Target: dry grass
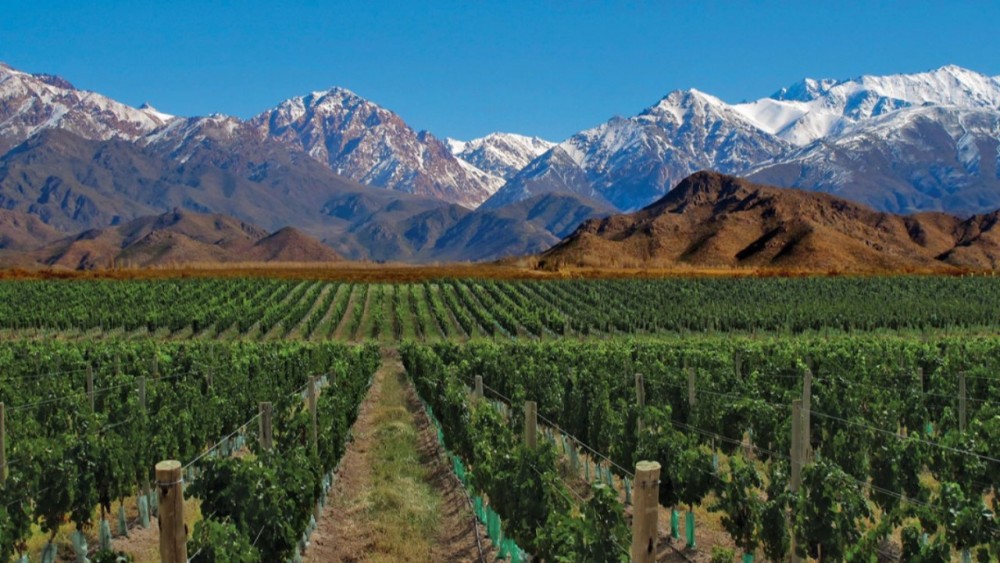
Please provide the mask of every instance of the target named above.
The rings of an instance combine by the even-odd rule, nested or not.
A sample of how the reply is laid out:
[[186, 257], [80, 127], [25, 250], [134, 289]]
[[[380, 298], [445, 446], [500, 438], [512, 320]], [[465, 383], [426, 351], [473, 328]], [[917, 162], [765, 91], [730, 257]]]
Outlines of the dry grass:
[[385, 378], [381, 397], [375, 411], [370, 456], [372, 476], [371, 486], [361, 500], [367, 508], [366, 514], [374, 534], [373, 550], [365, 556], [365, 561], [432, 561], [431, 553], [439, 531], [441, 499], [432, 486], [429, 466], [422, 460], [417, 448], [417, 432], [412, 415], [407, 409], [401, 381], [402, 374], [390, 374]]
[[462, 263], [415, 265], [397, 263], [383, 264], [366, 262], [308, 263], [270, 263], [190, 264], [148, 268], [126, 268], [80, 271], [58, 268], [24, 268], [0, 270], [0, 280], [40, 280], [55, 279], [78, 280], [139, 280], [193, 278], [267, 278], [382, 283], [408, 283], [447, 278], [469, 278], [503, 280], [666, 278], [721, 277], [772, 277], [926, 275], [990, 275], [992, 272], [954, 268], [944, 271], [932, 269], [863, 270], [815, 269], [767, 267], [701, 267], [682, 263], [667, 267], [562, 267], [550, 270], [537, 269], [533, 259], [520, 259], [491, 263]]

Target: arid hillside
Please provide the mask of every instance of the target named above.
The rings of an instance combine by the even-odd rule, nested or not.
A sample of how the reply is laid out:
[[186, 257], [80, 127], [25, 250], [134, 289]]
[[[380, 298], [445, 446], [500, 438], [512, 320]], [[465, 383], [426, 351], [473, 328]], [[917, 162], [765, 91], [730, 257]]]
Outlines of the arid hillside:
[[320, 262], [327, 263], [341, 260], [340, 256], [329, 247], [291, 227], [287, 227], [272, 234], [257, 226], [220, 214], [202, 214], [177, 210], [161, 215], [142, 217], [114, 227], [89, 230], [72, 237], [62, 238], [33, 251], [8, 258], [9, 265], [23, 266], [42, 265], [80, 270], [128, 266], [145, 267], [191, 264], [218, 264], [240, 262]]
[[699, 172], [687, 178], [660, 200], [637, 212], [586, 221], [572, 234], [539, 257], [539, 267], [546, 269], [581, 267], [612, 268], [616, 267], [776, 268], [795, 270], [855, 272], [890, 271], [946, 271], [958, 269], [994, 270], [1000, 262], [1000, 231], [996, 230], [998, 211], [965, 219], [941, 213], [925, 213], [907, 216], [878, 212], [871, 208], [826, 194], [754, 184], [739, 178], [711, 172]]

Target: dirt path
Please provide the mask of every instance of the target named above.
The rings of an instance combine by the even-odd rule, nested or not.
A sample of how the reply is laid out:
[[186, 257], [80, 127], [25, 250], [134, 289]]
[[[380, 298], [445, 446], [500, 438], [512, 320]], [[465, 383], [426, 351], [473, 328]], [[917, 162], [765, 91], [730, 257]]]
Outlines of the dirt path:
[[480, 550], [476, 537], [482, 538], [485, 561], [494, 558], [483, 528], [476, 523], [464, 493], [439, 448], [434, 432], [394, 350], [387, 351], [354, 427], [354, 437], [348, 448], [311, 545], [306, 553], [306, 560], [318, 562], [355, 561], [480, 561]]

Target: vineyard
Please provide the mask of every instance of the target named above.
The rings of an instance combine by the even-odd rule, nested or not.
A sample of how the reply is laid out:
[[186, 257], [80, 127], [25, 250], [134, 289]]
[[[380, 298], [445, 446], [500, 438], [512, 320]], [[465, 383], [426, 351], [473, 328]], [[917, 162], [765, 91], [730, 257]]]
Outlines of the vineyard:
[[1000, 285], [991, 277], [886, 277], [878, 278], [748, 278], [633, 280], [501, 281], [449, 279], [413, 284], [372, 284], [256, 279], [120, 281], [44, 281], [0, 282], [0, 329], [10, 335], [91, 339], [153, 338], [175, 340], [339, 340], [343, 341], [462, 340], [490, 337], [527, 337], [542, 338], [671, 333], [731, 333], [829, 331], [887, 331], [993, 330], [1000, 310]]
[[989, 277], [815, 278], [513, 281], [456, 279], [394, 284], [258, 279], [172, 279], [137, 281], [0, 281], [0, 561], [116, 561], [142, 555], [124, 548], [126, 538], [157, 527], [159, 481], [153, 467], [162, 460], [178, 460], [182, 469], [187, 555], [190, 561], [299, 561], [308, 548], [353, 437], [351, 429], [388, 351], [398, 349], [404, 370], [469, 501], [467, 509], [484, 530], [479, 553], [516, 561], [629, 561], [634, 552], [632, 528], [646, 484], [636, 465], [645, 460], [659, 462], [655, 504], [663, 527], [652, 547], [661, 561], [733, 560], [908, 561], [995, 561], [1000, 559], [1000, 404], [1000, 283]]
[[[356, 410], [380, 358], [373, 346], [349, 348], [336, 344], [258, 344], [56, 343], [8, 343], [0, 346], [0, 362], [4, 374], [0, 387], [5, 413], [5, 479], [0, 492], [0, 561], [25, 552], [35, 524], [47, 538], [40, 560], [53, 562], [57, 557], [56, 538], [68, 518], [75, 528], [73, 543], [85, 556], [88, 550], [84, 532], [97, 530], [103, 551], [110, 551], [113, 521], [118, 536], [129, 533], [126, 499], [134, 501], [141, 526], [148, 528], [150, 515], [156, 513], [153, 466], [162, 459], [185, 460], [189, 494], [196, 500], [203, 518], [194, 526], [191, 550], [194, 562], [224, 560], [241, 549], [250, 554], [251, 544], [264, 561], [292, 558], [340, 455]], [[316, 410], [318, 440], [310, 447], [310, 415], [303, 402], [312, 374], [323, 374]], [[273, 448], [260, 448], [258, 417], [261, 402], [272, 404]], [[212, 550], [220, 542], [228, 546], [222, 558]]]
[[[677, 535], [677, 509], [687, 509], [688, 542], [692, 544], [695, 506], [722, 513], [722, 524], [740, 550], [782, 561], [795, 543], [800, 554], [827, 560], [877, 560], [894, 556], [887, 538], [902, 537], [902, 561], [945, 561], [953, 553], [990, 562], [1000, 556], [996, 487], [1000, 480], [1000, 409], [991, 398], [1000, 395], [1000, 337], [942, 339], [920, 343], [896, 337], [836, 337], [832, 338], [682, 339], [654, 342], [617, 341], [408, 346], [404, 354], [408, 370], [440, 418], [446, 438], [463, 461], [477, 468], [475, 480], [505, 518], [514, 522], [510, 534], [547, 560], [627, 560], [623, 506], [608, 509], [609, 498], [595, 493], [587, 505], [605, 515], [597, 528], [581, 533], [594, 542], [566, 545], [567, 527], [595, 526], [593, 519], [567, 523], [570, 508], [564, 498], [581, 471], [561, 469], [556, 453], [568, 443], [582, 444], [594, 459], [586, 481], [622, 487], [610, 474], [627, 481], [638, 460], [651, 459], [662, 464], [659, 504], [673, 509], [672, 528]], [[553, 438], [551, 447], [527, 451], [512, 438], [524, 431], [522, 417], [499, 418], [488, 405], [470, 404], [463, 390], [481, 376], [486, 394], [517, 414], [532, 400]], [[811, 461], [795, 469], [791, 423], [793, 404], [806, 393], [811, 403], [806, 445]], [[801, 469], [797, 493], [788, 492], [789, 480]], [[515, 524], [530, 513], [529, 525]]]

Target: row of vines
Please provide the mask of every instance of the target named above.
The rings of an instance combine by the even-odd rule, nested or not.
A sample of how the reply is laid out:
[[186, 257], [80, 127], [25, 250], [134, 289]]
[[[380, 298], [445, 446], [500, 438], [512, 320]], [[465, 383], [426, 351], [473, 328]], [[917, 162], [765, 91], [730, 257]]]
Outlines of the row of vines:
[[987, 277], [874, 277], [870, 278], [760, 278], [530, 281], [444, 280], [395, 285], [259, 279], [182, 279], [139, 281], [64, 280], [0, 282], [0, 328], [15, 331], [75, 331], [88, 336], [153, 336], [159, 338], [204, 338], [381, 340], [494, 337], [530, 337], [707, 332], [819, 332], [972, 330], [991, 327], [1000, 304], [1000, 284]]
[[[1000, 338], [993, 336], [926, 339], [868, 335], [830, 337], [682, 337], [636, 340], [443, 343], [405, 347], [406, 366], [425, 397], [439, 397], [435, 408], [457, 451], [465, 452], [475, 479], [480, 471], [488, 483], [500, 458], [487, 452], [488, 448], [509, 448], [506, 435], [487, 414], [463, 406], [458, 399], [476, 374], [517, 413], [525, 400], [537, 401], [539, 416], [608, 457], [621, 469], [647, 458], [661, 463], [660, 503], [677, 511], [701, 506], [722, 513], [722, 524], [735, 544], [747, 554], [782, 560], [791, 550], [823, 560], [873, 561], [886, 557], [912, 561], [942, 561], [954, 555], [986, 562], [1000, 559], [1000, 503], [996, 489], [1000, 479]], [[799, 491], [790, 493], [791, 403], [802, 396], [805, 371], [812, 372], [809, 449], [813, 452], [802, 471]], [[498, 492], [501, 503], [510, 495], [531, 506], [511, 508], [507, 518], [546, 522], [546, 513], [562, 510], [558, 496], [505, 483]], [[962, 431], [959, 413], [959, 374], [966, 379], [967, 424]], [[524, 530], [523, 544], [543, 550], [544, 531]], [[635, 374], [641, 374], [646, 407], [638, 407]]]
[[[199, 500], [203, 519], [194, 526], [189, 550], [195, 561], [279, 561], [295, 557], [314, 506], [339, 458], [359, 404], [380, 361], [375, 346], [351, 347], [333, 343], [219, 343], [215, 342], [159, 343], [147, 340], [85, 342], [7, 342], [0, 345], [0, 402], [5, 403], [6, 478], [0, 484], [0, 562], [24, 556], [36, 525], [49, 541], [42, 558], [54, 552], [57, 531], [71, 525], [94, 545], [96, 532], [114, 518], [111, 505], [137, 502], [155, 477], [153, 467], [160, 460], [175, 459], [187, 463], [187, 492]], [[318, 400], [319, 448], [309, 447], [310, 416], [303, 406], [302, 388], [311, 374], [325, 374], [326, 384]], [[274, 448], [264, 452], [254, 438], [260, 401], [274, 404]], [[219, 446], [238, 436], [244, 453], [234, 457], [214, 455]]]

